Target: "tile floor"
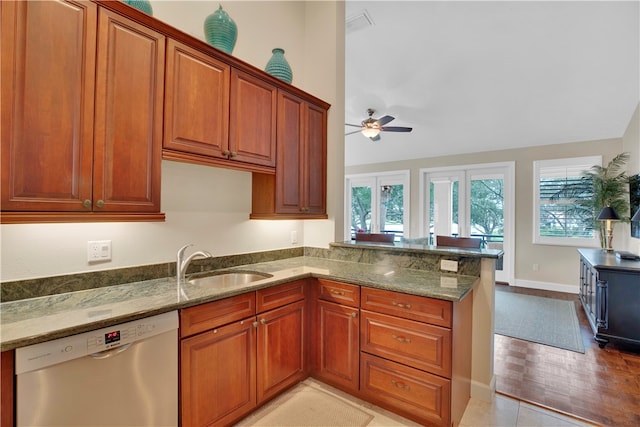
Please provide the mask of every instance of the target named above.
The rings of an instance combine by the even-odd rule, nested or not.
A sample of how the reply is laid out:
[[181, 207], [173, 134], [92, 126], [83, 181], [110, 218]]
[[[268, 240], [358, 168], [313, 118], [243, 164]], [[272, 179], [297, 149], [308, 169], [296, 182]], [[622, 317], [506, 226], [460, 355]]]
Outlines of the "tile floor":
[[[471, 398], [459, 427], [523, 427], [542, 426], [553, 427], [594, 426], [588, 423], [505, 396], [497, 394], [494, 402], [490, 403]], [[379, 427], [420, 426], [414, 422], [356, 398], [334, 388], [310, 378], [296, 387], [310, 387], [322, 390], [338, 399], [348, 402], [360, 410], [368, 413], [374, 418], [366, 427]], [[262, 416], [261, 411], [267, 410], [274, 411], [268, 405], [255, 412], [249, 417], [239, 423], [239, 425], [260, 425], [259, 420]], [[312, 419], [306, 426], [315, 426]]]

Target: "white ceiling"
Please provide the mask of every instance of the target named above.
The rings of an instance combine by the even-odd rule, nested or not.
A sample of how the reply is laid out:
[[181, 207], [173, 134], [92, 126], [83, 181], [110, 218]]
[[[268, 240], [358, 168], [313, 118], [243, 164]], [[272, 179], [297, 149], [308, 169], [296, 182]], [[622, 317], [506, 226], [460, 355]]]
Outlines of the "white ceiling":
[[[357, 133], [345, 137], [345, 162], [347, 166], [463, 153], [621, 137], [640, 99], [640, 10], [638, 1], [495, 1], [346, 1], [346, 20], [366, 10], [374, 22], [373, 26], [346, 32], [346, 122], [358, 124], [366, 117], [366, 108], [376, 109], [376, 118], [389, 114], [396, 118], [389, 126], [413, 126], [413, 133], [381, 133], [382, 141], [374, 142]], [[345, 126], [345, 132], [357, 129]]]

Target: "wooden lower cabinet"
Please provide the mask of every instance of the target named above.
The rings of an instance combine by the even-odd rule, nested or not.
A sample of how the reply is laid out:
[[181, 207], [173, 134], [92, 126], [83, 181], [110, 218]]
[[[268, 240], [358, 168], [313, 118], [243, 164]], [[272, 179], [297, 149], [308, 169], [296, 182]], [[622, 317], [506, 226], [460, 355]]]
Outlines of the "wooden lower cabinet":
[[254, 325], [255, 318], [249, 318], [219, 328], [210, 330], [182, 340], [180, 348], [181, 362], [181, 426], [191, 426], [227, 425], [247, 414], [256, 407], [256, 329]]
[[364, 399], [385, 408], [392, 408], [393, 412], [429, 425], [450, 425], [451, 391], [451, 380], [365, 353], [361, 354], [361, 392]]
[[0, 353], [0, 427], [14, 427], [14, 421], [15, 403], [14, 399], [15, 377], [14, 368], [15, 350], [8, 350]]
[[272, 398], [281, 392], [301, 381], [309, 375], [306, 364], [306, 344], [305, 340], [306, 330], [306, 301], [299, 301], [258, 315], [257, 344], [258, 353], [257, 364], [257, 399], [258, 405]]
[[350, 393], [357, 393], [359, 386], [359, 321], [358, 309], [321, 300], [317, 302], [315, 328], [318, 335], [314, 358], [314, 376], [320, 380]]
[[230, 425], [247, 415], [258, 406], [306, 378], [308, 374], [307, 353], [307, 321], [306, 280], [284, 284], [199, 305], [181, 310], [180, 317], [180, 408], [181, 426], [190, 427]]

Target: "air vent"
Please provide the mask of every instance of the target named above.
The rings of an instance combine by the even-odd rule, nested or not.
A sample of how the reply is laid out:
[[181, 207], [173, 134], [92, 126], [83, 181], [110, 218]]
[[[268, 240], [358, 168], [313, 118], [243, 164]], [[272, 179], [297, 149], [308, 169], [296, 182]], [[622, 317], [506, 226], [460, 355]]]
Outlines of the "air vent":
[[375, 25], [369, 14], [365, 9], [363, 11], [355, 15], [346, 18], [346, 34], [356, 31]]

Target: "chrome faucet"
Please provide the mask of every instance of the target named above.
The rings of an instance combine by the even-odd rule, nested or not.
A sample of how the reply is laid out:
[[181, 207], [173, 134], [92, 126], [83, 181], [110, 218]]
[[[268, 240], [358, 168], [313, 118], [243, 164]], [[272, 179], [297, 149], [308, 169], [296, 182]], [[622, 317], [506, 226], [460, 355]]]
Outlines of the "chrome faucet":
[[192, 260], [197, 257], [208, 258], [213, 257], [210, 253], [206, 251], [197, 251], [185, 258], [185, 252], [188, 247], [193, 246], [193, 244], [187, 244], [179, 249], [177, 255], [176, 272], [176, 276], [178, 283], [185, 283], [185, 278], [186, 272], [189, 265]]

